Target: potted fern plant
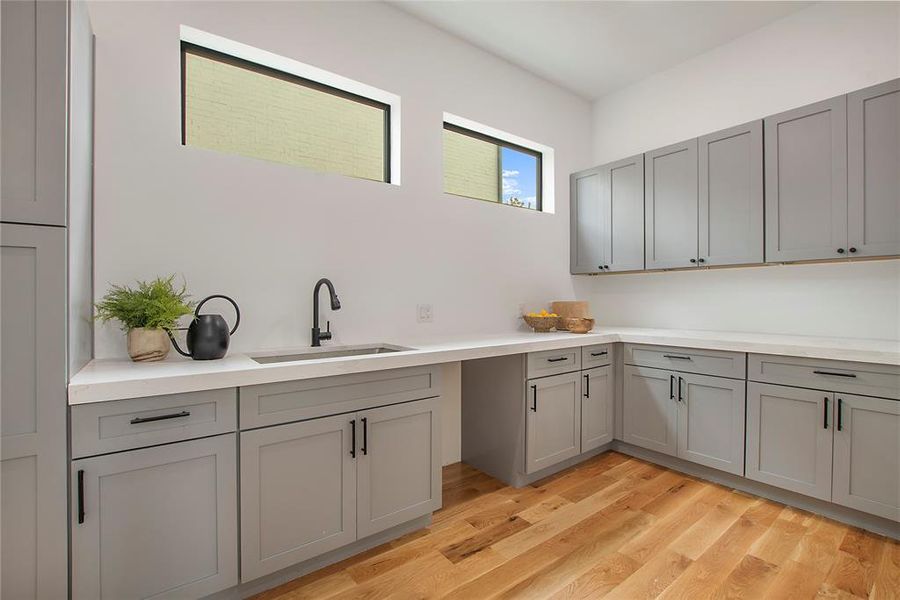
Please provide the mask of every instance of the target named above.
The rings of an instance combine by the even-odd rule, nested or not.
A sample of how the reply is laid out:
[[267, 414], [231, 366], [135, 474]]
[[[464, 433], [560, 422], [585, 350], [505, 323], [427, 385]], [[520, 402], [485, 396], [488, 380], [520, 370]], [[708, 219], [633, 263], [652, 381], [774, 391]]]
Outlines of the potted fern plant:
[[96, 318], [103, 323], [113, 319], [119, 321], [123, 330], [127, 332], [127, 343], [129, 355], [133, 361], [139, 362], [163, 360], [168, 354], [170, 347], [168, 332], [176, 327], [179, 318], [192, 313], [194, 304], [189, 300], [184, 283], [178, 290], [174, 283], [174, 275], [167, 277], [160, 277], [148, 282], [138, 280], [136, 289], [128, 286], [113, 285], [104, 297], [96, 305]]

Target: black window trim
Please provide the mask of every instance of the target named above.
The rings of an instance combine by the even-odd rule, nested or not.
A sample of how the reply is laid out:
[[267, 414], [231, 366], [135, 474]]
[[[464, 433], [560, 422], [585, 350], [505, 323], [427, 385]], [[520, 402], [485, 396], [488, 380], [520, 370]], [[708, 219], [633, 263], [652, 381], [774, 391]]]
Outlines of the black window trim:
[[[536, 209], [531, 209], [524, 206], [518, 206], [511, 204], [503, 204], [502, 199], [502, 157], [498, 157], [499, 166], [498, 187], [498, 204], [539, 212], [543, 212], [542, 194], [543, 174], [543, 153], [539, 151], [470, 129], [459, 126], [445, 121], [442, 129], [477, 139], [536, 157]], [[472, 198], [467, 195], [460, 197]]]
[[346, 99], [381, 109], [384, 115], [384, 183], [391, 184], [391, 105], [389, 104], [294, 74], [192, 43], [181, 39], [180, 48], [181, 76], [181, 144], [186, 146], [186, 55], [190, 53], [254, 72], [313, 89]]

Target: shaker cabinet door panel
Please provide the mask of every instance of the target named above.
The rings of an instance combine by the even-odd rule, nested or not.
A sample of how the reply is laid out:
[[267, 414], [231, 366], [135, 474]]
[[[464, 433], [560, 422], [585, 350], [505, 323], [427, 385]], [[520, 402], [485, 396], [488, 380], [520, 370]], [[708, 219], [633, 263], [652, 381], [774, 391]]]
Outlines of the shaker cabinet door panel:
[[847, 256], [847, 143], [846, 96], [832, 99], [765, 118], [766, 262], [841, 258]]
[[354, 453], [352, 423], [355, 418], [354, 413], [241, 432], [241, 580], [248, 581], [356, 541], [356, 487], [357, 465]]
[[836, 393], [836, 415], [834, 435], [834, 464], [833, 501], [839, 504], [900, 522], [900, 401]]
[[357, 416], [358, 438], [358, 511], [357, 528], [360, 539], [438, 510], [441, 505], [441, 475], [439, 397], [400, 404], [359, 412]]
[[581, 452], [586, 452], [599, 447], [612, 441], [614, 434], [614, 386], [613, 371], [611, 366], [605, 366], [582, 371], [581, 428]]
[[699, 258], [707, 265], [730, 265], [763, 262], [763, 175], [762, 120], [749, 123], [699, 138]]
[[833, 395], [829, 392], [755, 383], [749, 383], [747, 397], [746, 476], [751, 479], [824, 500], [831, 501], [833, 428]]
[[214, 437], [78, 460], [72, 463], [72, 597], [76, 600], [92, 600], [100, 598], [199, 598], [238, 584], [236, 440], [234, 433]]
[[673, 456], [677, 455], [677, 417], [678, 403], [675, 393], [675, 374], [669, 371], [625, 365], [624, 369], [623, 430], [623, 440], [631, 444]]
[[697, 138], [688, 141], [645, 153], [645, 227], [646, 265], [648, 269], [681, 268], [695, 266], [698, 254], [698, 173]]
[[678, 457], [690, 461], [739, 475], [744, 475], [745, 381], [683, 373], [677, 373], [676, 393], [680, 401], [677, 433]]
[[848, 97], [848, 201], [849, 253], [856, 256], [877, 256], [900, 255], [900, 153], [900, 78], [886, 83], [852, 93]]
[[581, 432], [581, 372], [574, 372], [537, 379], [527, 380], [526, 407], [526, 473], [533, 473], [580, 454]]
[[608, 238], [604, 245], [606, 252], [606, 271], [632, 271], [644, 269], [644, 155], [640, 154], [605, 166], [608, 184], [604, 191], [608, 194], [604, 198], [604, 208], [608, 215], [609, 228], [605, 231]]
[[571, 191], [570, 244], [570, 265], [572, 274], [595, 273], [600, 272], [606, 260], [606, 253], [604, 241], [608, 238], [608, 216], [603, 197], [608, 195], [607, 173], [603, 166], [571, 175], [570, 180]]

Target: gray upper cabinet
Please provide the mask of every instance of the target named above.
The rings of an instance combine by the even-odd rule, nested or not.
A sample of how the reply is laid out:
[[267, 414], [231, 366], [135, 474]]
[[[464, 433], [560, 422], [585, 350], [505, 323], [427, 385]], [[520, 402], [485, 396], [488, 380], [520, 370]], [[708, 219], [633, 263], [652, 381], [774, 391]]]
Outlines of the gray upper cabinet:
[[0, 128], [3, 132], [0, 153], [0, 221], [52, 225], [66, 225], [66, 97], [68, 26], [68, 3], [59, 0], [43, 1], [29, 1], [0, 3], [2, 31], [0, 56], [3, 100], [0, 110]]
[[676, 385], [679, 402], [677, 434], [677, 457], [742, 476], [744, 474], [745, 381], [678, 372]]
[[677, 426], [678, 402], [675, 395], [675, 374], [669, 371], [626, 365], [624, 369], [623, 440], [631, 444], [673, 456], [677, 455]]
[[757, 263], [763, 263], [763, 148], [762, 121], [758, 120], [699, 138], [699, 252], [698, 263], [712, 266]]
[[353, 413], [255, 430], [241, 433], [241, 580], [249, 581], [350, 543], [356, 539], [357, 490], [357, 450], [353, 443], [353, 426], [361, 431]]
[[533, 473], [579, 454], [581, 439], [581, 382], [580, 371], [531, 380], [527, 382], [526, 438], [525, 447], [526, 458], [525, 473]]
[[645, 226], [646, 268], [651, 269], [683, 268], [697, 265], [698, 249], [698, 142], [696, 138], [688, 141], [645, 153]]
[[582, 371], [581, 426], [581, 452], [585, 452], [602, 446], [612, 441], [614, 434], [614, 380], [612, 366], [604, 366]]
[[840, 504], [900, 522], [900, 401], [843, 394], [837, 394], [834, 435], [833, 501]]
[[824, 500], [830, 501], [832, 492], [833, 394], [826, 392], [750, 382], [747, 395], [746, 476], [751, 479]]
[[79, 460], [72, 463], [72, 599], [94, 600], [100, 598], [197, 598], [234, 586], [238, 581], [237, 530], [237, 482], [235, 433]]
[[358, 413], [356, 418], [360, 431], [357, 473], [358, 503], [357, 536], [362, 538], [438, 510], [441, 505], [441, 472], [439, 406], [437, 397], [425, 400], [383, 407]]
[[[0, 595], [4, 598], [65, 598], [67, 594], [67, 561], [66, 356], [66, 313], [65, 230], [57, 228], [2, 224], [0, 230], [2, 245], [0, 263], [0, 338], [2, 342], [2, 372], [0, 376], [0, 439], [2, 504], [0, 512], [3, 541], [0, 568], [3, 574]], [[4, 36], [6, 28], [6, 10], [11, 3], [3, 2]]]
[[571, 270], [572, 274], [640, 270], [644, 268], [644, 159], [642, 154], [571, 175], [572, 200], [571, 217]]
[[848, 251], [851, 255], [866, 256], [900, 255], [900, 154], [900, 79], [848, 94]]
[[847, 257], [847, 143], [846, 96], [835, 98], [773, 116], [765, 119], [766, 225], [766, 261], [793, 261]]

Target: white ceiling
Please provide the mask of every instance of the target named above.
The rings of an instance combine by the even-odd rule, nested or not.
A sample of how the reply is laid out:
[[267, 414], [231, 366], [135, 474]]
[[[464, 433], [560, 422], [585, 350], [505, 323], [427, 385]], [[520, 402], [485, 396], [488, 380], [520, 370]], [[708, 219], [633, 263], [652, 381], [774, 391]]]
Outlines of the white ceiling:
[[405, 1], [393, 1], [396, 7], [589, 99], [593, 99], [675, 65], [807, 6], [811, 2], [698, 1], [653, 1], [645, 2], [611, 1]]

